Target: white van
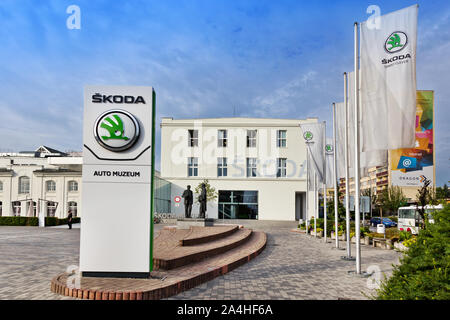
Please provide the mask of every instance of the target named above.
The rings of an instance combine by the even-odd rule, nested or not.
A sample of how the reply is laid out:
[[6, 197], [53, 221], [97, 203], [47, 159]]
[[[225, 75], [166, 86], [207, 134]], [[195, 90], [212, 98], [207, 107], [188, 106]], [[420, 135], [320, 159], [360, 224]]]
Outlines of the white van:
[[[419, 229], [419, 223], [421, 219], [420, 215], [417, 209], [417, 206], [409, 206], [407, 207], [400, 207], [398, 210], [398, 222], [397, 226], [400, 231], [407, 231], [413, 234], [417, 234]], [[425, 212], [428, 213], [428, 218], [430, 223], [434, 223], [431, 213], [437, 210], [443, 210], [443, 205], [441, 204], [436, 206], [430, 205], [425, 206]]]

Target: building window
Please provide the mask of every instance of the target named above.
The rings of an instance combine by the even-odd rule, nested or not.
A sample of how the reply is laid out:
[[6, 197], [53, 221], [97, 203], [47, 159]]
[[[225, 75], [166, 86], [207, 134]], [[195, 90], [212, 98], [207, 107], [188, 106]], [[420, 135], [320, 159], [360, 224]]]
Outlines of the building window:
[[46, 191], [49, 192], [55, 192], [56, 190], [56, 185], [55, 181], [51, 180], [50, 180], [46, 182]]
[[2, 215], [2, 201], [0, 201], [0, 218]]
[[247, 147], [256, 147], [256, 140], [257, 130], [247, 130]]
[[155, 177], [155, 212], [160, 213], [171, 213], [171, 183], [167, 181], [156, 176]]
[[56, 210], [57, 206], [56, 202], [52, 202], [51, 201], [47, 202], [47, 217], [55, 217]]
[[286, 158], [278, 158], [277, 161], [277, 177], [286, 177]]
[[30, 178], [26, 176], [21, 176], [23, 177], [19, 177], [19, 194], [28, 193], [30, 192]]
[[258, 219], [258, 191], [246, 190], [219, 190], [218, 195], [218, 219]]
[[189, 177], [194, 176], [198, 176], [198, 158], [196, 157], [189, 157], [188, 160], [188, 175]]
[[19, 201], [15, 201], [13, 202], [12, 203], [13, 211], [13, 215], [16, 216], [20, 216], [21, 210], [21, 202]]
[[33, 213], [33, 217], [36, 217], [37, 211], [37, 203], [35, 201], [31, 201], [33, 202], [31, 203], [33, 207], [32, 210]]
[[227, 158], [221, 157], [219, 157], [218, 160], [217, 169], [217, 173], [218, 177], [226, 177], [227, 175]]
[[197, 147], [198, 145], [198, 130], [188, 130], [188, 143], [189, 147]]
[[277, 133], [277, 147], [286, 147], [286, 130], [278, 130]]
[[257, 169], [256, 158], [247, 158], [247, 177], [256, 177], [257, 175]]
[[74, 181], [69, 181], [68, 184], [68, 191], [70, 192], [74, 192], [78, 191], [78, 182]]
[[71, 201], [69, 202], [68, 203], [68, 212], [71, 213], [72, 213], [72, 218], [77, 217], [77, 202]]
[[0, 192], [3, 192], [3, 182], [0, 181]]
[[218, 130], [218, 147], [226, 147], [227, 145], [227, 130]]

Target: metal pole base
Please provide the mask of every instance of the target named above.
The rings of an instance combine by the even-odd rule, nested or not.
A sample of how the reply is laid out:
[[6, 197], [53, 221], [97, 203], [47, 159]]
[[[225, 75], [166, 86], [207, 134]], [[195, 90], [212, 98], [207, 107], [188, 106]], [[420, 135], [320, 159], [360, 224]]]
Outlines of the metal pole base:
[[349, 271], [347, 271], [349, 275], [351, 275], [358, 276], [363, 278], [367, 278], [371, 276], [372, 275], [368, 273], [364, 271], [363, 271], [359, 274], [355, 273], [357, 272], [353, 270]]
[[354, 257], [341, 256], [342, 261], [343, 260], [350, 261], [354, 261], [357, 259]]

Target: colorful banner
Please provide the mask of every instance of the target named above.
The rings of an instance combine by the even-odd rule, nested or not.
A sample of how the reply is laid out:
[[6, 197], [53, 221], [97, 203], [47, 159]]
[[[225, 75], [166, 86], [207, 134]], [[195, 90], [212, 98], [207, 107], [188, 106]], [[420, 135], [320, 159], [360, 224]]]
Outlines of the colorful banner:
[[390, 152], [391, 184], [394, 186], [415, 186], [419, 187], [423, 185], [425, 178], [429, 180], [434, 184], [434, 171], [433, 154], [434, 150], [433, 137], [434, 91], [417, 91], [417, 104], [415, 130], [415, 147], [392, 150]]

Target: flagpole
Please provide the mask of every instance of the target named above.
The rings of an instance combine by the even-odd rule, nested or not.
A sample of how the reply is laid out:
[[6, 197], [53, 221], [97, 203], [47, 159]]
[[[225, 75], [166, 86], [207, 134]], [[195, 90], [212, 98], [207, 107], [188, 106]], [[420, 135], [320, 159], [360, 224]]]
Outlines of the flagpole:
[[346, 72], [344, 72], [344, 93], [345, 115], [345, 132], [344, 136], [345, 144], [344, 160], [345, 162], [345, 198], [346, 220], [346, 239], [347, 259], [352, 259], [351, 254], [351, 250], [350, 227], [350, 218], [349, 197], [349, 154], [348, 147], [349, 143], [348, 139], [349, 123], [348, 118], [349, 114], [348, 109], [349, 108], [348, 103], [348, 94], [347, 85], [348, 81]]
[[306, 144], [306, 161], [307, 175], [307, 179], [306, 198], [306, 202], [305, 227], [306, 234], [308, 234], [309, 220], [309, 211], [310, 207], [309, 200], [309, 169], [310, 171], [309, 164], [309, 148]]
[[315, 239], [317, 236], [317, 228], [316, 217], [318, 213], [318, 199], [317, 174], [318, 173], [314, 172], [314, 195], [315, 193], [314, 200], [315, 211], [314, 216], [314, 233]]
[[356, 273], [361, 275], [361, 259], [360, 236], [360, 180], [359, 171], [360, 159], [359, 148], [360, 144], [359, 133], [359, 53], [358, 28], [358, 24], [359, 23], [355, 22], [354, 27], [354, 69], [354, 89], [355, 109], [354, 113], [355, 137], [355, 157], [354, 168], [355, 172], [354, 176], [355, 184], [355, 226], [356, 248]]
[[334, 180], [334, 200], [335, 222], [335, 244], [336, 248], [339, 248], [338, 229], [338, 199], [337, 178], [337, 174], [336, 145], [336, 107], [335, 103], [332, 104], [333, 108], [333, 160]]
[[327, 180], [326, 173], [327, 161], [326, 156], [327, 158], [326, 149], [326, 123], [327, 122], [323, 121], [323, 135], [325, 143], [325, 145], [323, 148], [324, 159], [323, 170], [323, 193], [324, 213], [324, 241], [326, 244], [327, 240], [327, 202], [326, 204], [327, 196]]

